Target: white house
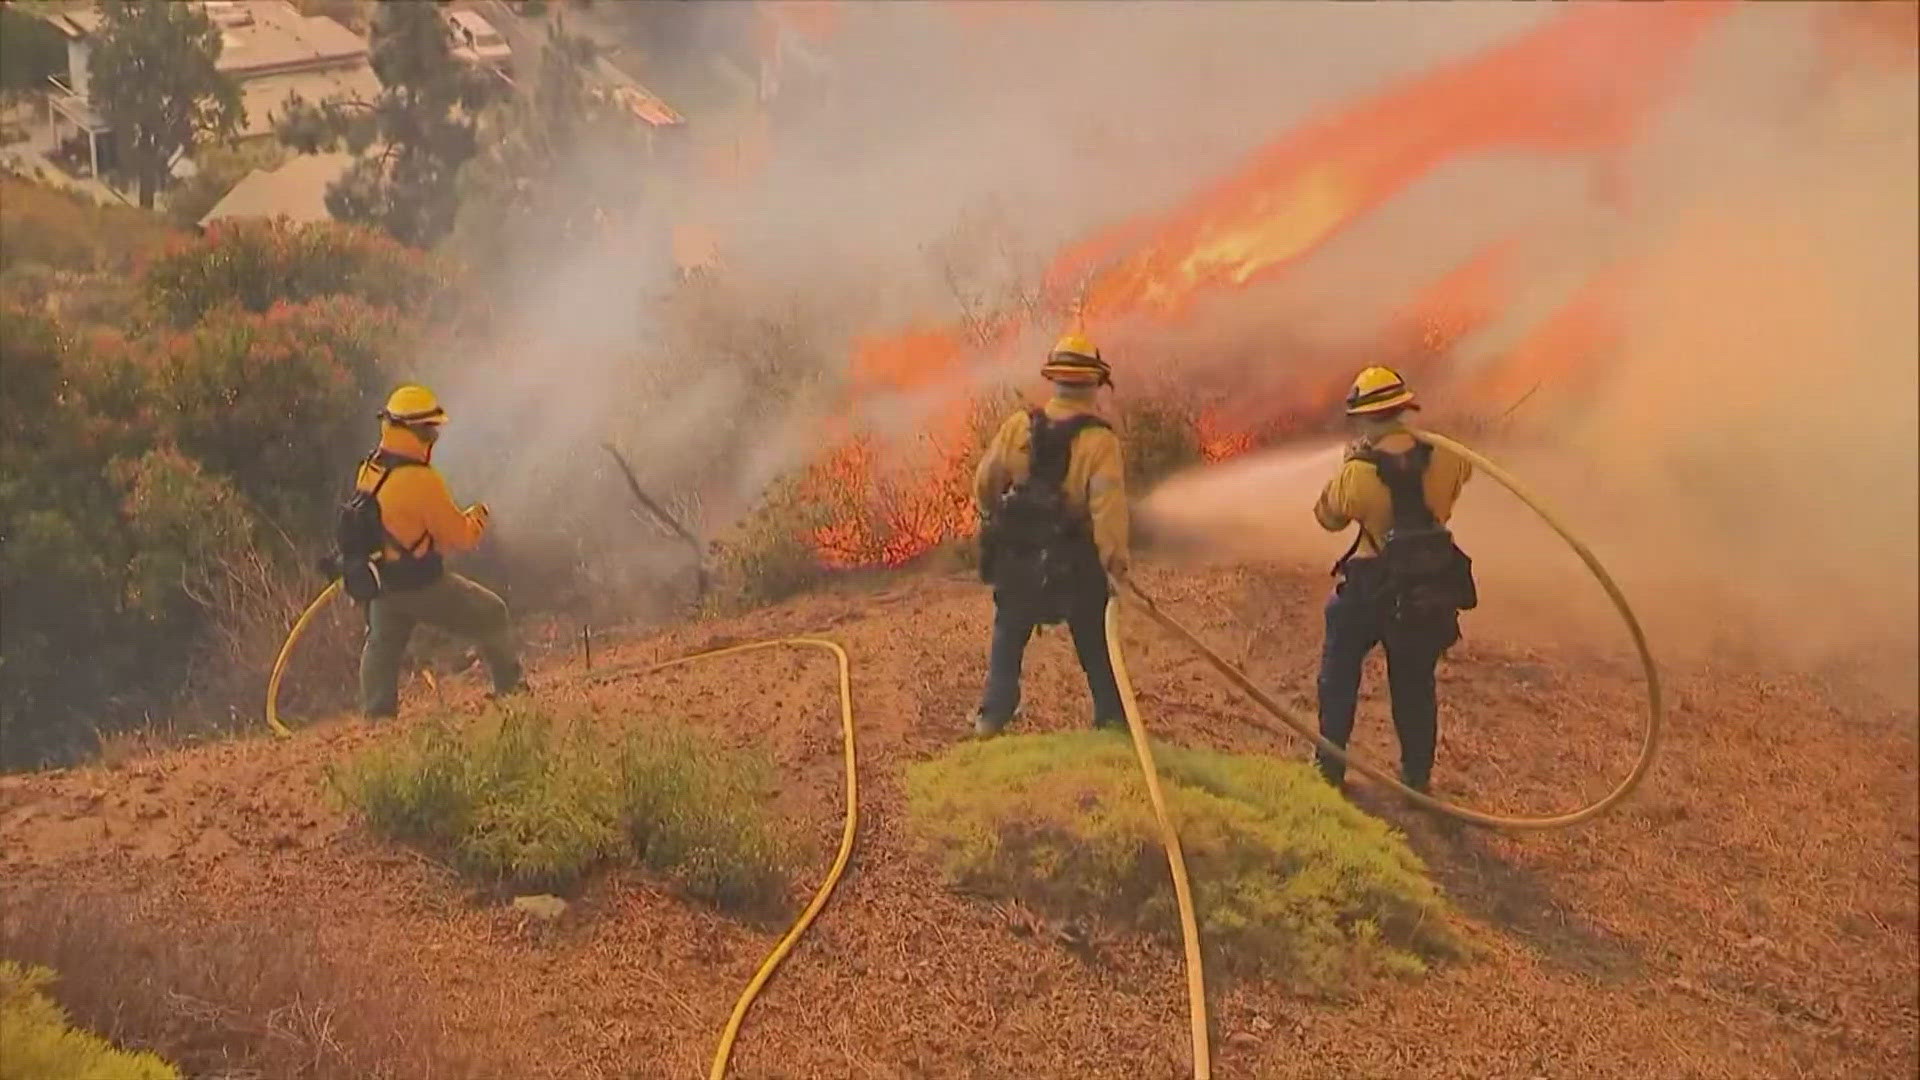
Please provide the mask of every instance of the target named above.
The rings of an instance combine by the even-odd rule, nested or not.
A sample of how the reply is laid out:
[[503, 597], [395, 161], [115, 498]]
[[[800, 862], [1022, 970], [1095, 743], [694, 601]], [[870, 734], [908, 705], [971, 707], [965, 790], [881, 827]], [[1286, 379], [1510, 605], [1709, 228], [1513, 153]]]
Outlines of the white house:
[[[202, 8], [220, 29], [224, 45], [216, 67], [239, 82], [245, 114], [240, 131], [241, 138], [267, 137], [290, 94], [313, 103], [337, 96], [375, 97], [381, 87], [369, 64], [368, 42], [329, 17], [303, 15], [286, 0], [189, 0]], [[73, 130], [86, 134], [94, 176], [99, 177], [103, 154], [110, 158], [112, 148], [108, 126], [90, 101], [89, 62], [92, 42], [103, 23], [97, 10], [50, 12], [45, 17], [67, 36], [69, 71], [65, 80], [54, 77], [49, 109], [57, 140]]]

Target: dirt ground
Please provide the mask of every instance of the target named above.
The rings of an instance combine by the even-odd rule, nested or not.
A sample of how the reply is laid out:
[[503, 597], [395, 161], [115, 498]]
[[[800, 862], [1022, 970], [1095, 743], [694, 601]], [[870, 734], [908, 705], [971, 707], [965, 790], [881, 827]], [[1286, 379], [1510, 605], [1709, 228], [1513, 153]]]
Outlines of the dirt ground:
[[[1667, 671], [1672, 705], [1664, 751], [1645, 787], [1610, 817], [1569, 831], [1514, 836], [1441, 826], [1361, 789], [1356, 798], [1401, 826], [1434, 870], [1484, 954], [1343, 1003], [1302, 999], [1273, 984], [1215, 986], [1215, 1076], [1236, 1077], [1912, 1077], [1920, 1066], [1920, 844], [1914, 713], [1804, 678], [1707, 665]], [[364, 723], [343, 719], [309, 723], [284, 742], [256, 736], [97, 767], [0, 779], [0, 895], [44, 887], [133, 897], [156, 933], [215, 920], [281, 920], [307, 931], [329, 960], [394, 987], [516, 1078], [703, 1077], [720, 1027], [778, 931], [739, 925], [622, 875], [596, 881], [556, 926], [533, 925], [420, 856], [370, 840], [325, 791], [324, 768], [377, 737]], [[838, 893], [748, 1016], [733, 1062], [739, 1079], [942, 1077], [1177, 1078], [1188, 1068], [1185, 992], [1177, 947], [1122, 939], [1071, 952], [1017, 911], [947, 894], [911, 852], [901, 823], [903, 767], [960, 739], [981, 680], [989, 599], [964, 578], [924, 575], [799, 599], [781, 607], [595, 648], [594, 669], [800, 631], [835, 638], [851, 653], [862, 784], [860, 846]], [[1487, 808], [1532, 812], [1569, 809], [1603, 792], [1629, 768], [1644, 707], [1638, 671], [1629, 654], [1534, 649], [1475, 627], [1442, 668], [1441, 793]], [[585, 679], [580, 655], [555, 655], [534, 670], [537, 691], [634, 725], [669, 712], [773, 752], [789, 783], [786, 800], [815, 835], [823, 873], [840, 832], [841, 760], [833, 664], [823, 653], [761, 652], [636, 678]], [[1157, 567], [1141, 576], [1163, 603], [1282, 697], [1310, 708], [1324, 577], [1303, 572]], [[1181, 647], [1130, 616], [1127, 651], [1149, 724], [1167, 740], [1304, 756], [1303, 743], [1277, 732]], [[1086, 693], [1063, 635], [1047, 634], [1029, 652], [1026, 730], [1086, 724]], [[1380, 761], [1394, 760], [1378, 661], [1370, 670], [1356, 746]], [[481, 691], [471, 674], [439, 688], [451, 705], [478, 709]], [[435, 694], [416, 685], [405, 715], [417, 718]]]

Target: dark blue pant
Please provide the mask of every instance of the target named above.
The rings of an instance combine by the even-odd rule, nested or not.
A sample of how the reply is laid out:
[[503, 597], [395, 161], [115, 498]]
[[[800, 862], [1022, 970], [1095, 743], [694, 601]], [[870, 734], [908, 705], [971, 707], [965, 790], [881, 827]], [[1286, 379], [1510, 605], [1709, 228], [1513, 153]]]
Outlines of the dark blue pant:
[[[1017, 602], [1009, 602], [996, 595], [987, 677], [980, 712], [990, 723], [1003, 724], [1011, 719], [1020, 702], [1020, 680], [1024, 651], [1038, 620], [1030, 608]], [[1095, 725], [1124, 723], [1123, 709], [1108, 650], [1104, 619], [1107, 596], [1104, 588], [1097, 592], [1088, 591], [1072, 604], [1067, 621], [1079, 661], [1086, 674], [1093, 702]]]
[[[1345, 581], [1326, 605], [1324, 643], [1318, 679], [1320, 734], [1345, 750], [1353, 727], [1364, 660], [1376, 645], [1385, 645], [1393, 719], [1400, 745], [1402, 780], [1410, 785], [1424, 788], [1429, 780], [1437, 739], [1436, 669], [1439, 658], [1458, 637], [1458, 617], [1449, 617], [1431, 626], [1408, 628], [1387, 625], [1375, 606]], [[1344, 764], [1321, 754], [1316, 755], [1321, 772], [1336, 785], [1344, 780]]]

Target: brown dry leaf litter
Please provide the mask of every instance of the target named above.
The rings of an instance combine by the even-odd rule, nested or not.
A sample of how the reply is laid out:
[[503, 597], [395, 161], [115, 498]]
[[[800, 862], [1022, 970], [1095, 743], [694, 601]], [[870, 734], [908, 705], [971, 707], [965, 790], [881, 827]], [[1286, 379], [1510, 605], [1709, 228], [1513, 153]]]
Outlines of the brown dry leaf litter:
[[[1298, 999], [1276, 986], [1239, 984], [1213, 991], [1218, 1077], [1911, 1077], [1918, 1067], [1915, 716], [1765, 670], [1670, 670], [1673, 705], [1667, 750], [1647, 786], [1613, 816], [1574, 831], [1511, 837], [1438, 825], [1361, 790], [1359, 800], [1402, 824], [1486, 946], [1484, 956], [1343, 1005]], [[552, 926], [484, 899], [427, 859], [369, 840], [322, 789], [323, 768], [376, 738], [360, 721], [312, 723], [286, 742], [257, 737], [89, 769], [0, 780], [0, 898], [47, 887], [135, 896], [154, 934], [223, 922], [287, 921], [327, 962], [401, 989], [423, 1023], [443, 1024], [502, 1078], [701, 1077], [734, 999], [777, 936], [690, 906], [623, 874], [598, 881]], [[595, 671], [790, 632], [832, 635], [851, 653], [863, 782], [862, 828], [854, 864], [829, 907], [751, 1012], [734, 1059], [739, 1080], [821, 1077], [1180, 1077], [1188, 1067], [1185, 1000], [1177, 950], [1109, 935], [1072, 949], [1021, 912], [948, 895], [909, 852], [902, 821], [901, 768], [960, 739], [982, 675], [989, 600], [966, 580], [923, 576], [865, 595], [831, 594], [622, 644], [595, 658]], [[1566, 810], [1604, 791], [1631, 763], [1643, 707], [1638, 672], [1627, 654], [1539, 650], [1474, 627], [1443, 668], [1440, 786], [1472, 803], [1504, 811]], [[765, 652], [638, 678], [582, 681], [579, 656], [556, 657], [535, 673], [543, 696], [590, 704], [619, 724], [674, 714], [771, 752], [788, 780], [782, 800], [814, 842], [817, 870], [794, 888], [803, 897], [827, 865], [840, 831], [841, 767], [833, 665], [812, 653]], [[1284, 698], [1310, 708], [1324, 579], [1310, 573], [1152, 569], [1144, 584]], [[1304, 755], [1179, 647], [1132, 620], [1127, 652], [1150, 724], [1170, 740]], [[1085, 691], [1063, 634], [1049, 633], [1029, 653], [1027, 730], [1085, 724]], [[1394, 749], [1378, 661], [1371, 668], [1356, 747], [1391, 763]], [[479, 690], [466, 675], [448, 699], [478, 709]]]

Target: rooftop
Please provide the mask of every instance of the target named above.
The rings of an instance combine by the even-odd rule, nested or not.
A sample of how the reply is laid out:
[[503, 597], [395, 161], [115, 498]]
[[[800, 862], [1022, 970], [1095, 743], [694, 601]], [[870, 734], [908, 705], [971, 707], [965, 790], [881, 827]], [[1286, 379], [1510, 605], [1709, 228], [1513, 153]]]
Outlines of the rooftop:
[[[365, 64], [369, 51], [366, 41], [326, 16], [304, 16], [286, 0], [226, 0], [225, 4], [209, 4], [206, 9], [221, 30], [223, 46], [216, 68], [242, 80], [275, 73]], [[46, 17], [71, 38], [84, 39], [99, 32], [103, 20], [96, 8], [77, 11], [51, 13]]]
[[245, 177], [199, 221], [202, 226], [224, 219], [286, 217], [297, 223], [330, 220], [324, 199], [327, 187], [337, 179], [354, 160], [347, 154], [298, 155], [276, 170], [255, 170]]
[[269, 135], [290, 94], [316, 104], [330, 98], [347, 97], [371, 100], [379, 95], [382, 86], [370, 67], [358, 66], [273, 74], [249, 79], [240, 85], [245, 114], [241, 137]]

